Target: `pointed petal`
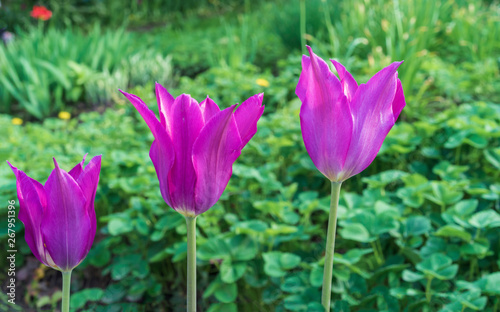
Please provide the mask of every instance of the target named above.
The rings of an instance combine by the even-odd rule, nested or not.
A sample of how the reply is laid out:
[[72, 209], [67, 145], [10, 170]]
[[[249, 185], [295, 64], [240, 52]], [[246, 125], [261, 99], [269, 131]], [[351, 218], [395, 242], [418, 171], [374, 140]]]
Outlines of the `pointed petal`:
[[193, 145], [201, 130], [204, 124], [200, 106], [196, 101], [188, 95], [183, 94], [176, 98], [174, 106], [172, 108], [172, 113], [170, 117], [172, 122], [171, 135], [175, 153], [175, 161], [169, 174], [169, 189], [172, 202], [174, 209], [179, 210], [194, 209], [195, 205], [194, 198], [194, 190], [196, 179], [195, 173], [191, 156], [192, 155]]
[[203, 213], [215, 204], [222, 194], [232, 174], [232, 165], [241, 153], [242, 143], [238, 130], [235, 118], [233, 116], [233, 112], [235, 105], [225, 109], [211, 119], [206, 125], [201, 132], [193, 147], [193, 161], [196, 173], [196, 208], [195, 215]]
[[211, 99], [207, 96], [207, 98], [200, 103], [200, 105], [204, 121], [204, 125], [205, 124], [215, 115], [219, 112], [220, 112], [220, 109], [216, 103]]
[[68, 172], [76, 181], [80, 175], [83, 171], [83, 166], [85, 162], [86, 156], [89, 154], [85, 154], [82, 161], [79, 163], [72, 169]]
[[149, 109], [145, 103], [138, 97], [132, 94], [127, 93], [121, 90], [119, 91], [126, 96], [128, 100], [132, 103], [146, 123], [150, 129], [155, 139], [162, 143], [162, 145], [170, 145], [167, 133], [165, 129], [158, 120], [155, 115], [153, 111]]
[[[146, 122], [147, 123], [155, 138], [157, 151], [154, 153], [161, 155], [161, 159], [156, 157], [157, 163], [154, 164], [158, 175], [158, 165], [161, 161], [162, 171], [163, 174], [169, 173], [174, 163], [175, 155], [174, 146], [172, 142], [171, 135], [173, 109], [172, 107], [168, 108], [169, 112], [169, 116], [165, 116], [165, 122], [167, 126], [166, 130], [156, 118], [154, 114], [144, 103], [141, 99], [133, 95], [121, 91], [130, 101], [135, 107]], [[158, 95], [162, 93], [162, 88], [159, 87]], [[171, 205], [173, 201], [169, 200], [166, 204]], [[162, 177], [162, 179], [166, 179], [166, 177]], [[168, 101], [164, 102], [168, 104]], [[166, 189], [166, 186], [162, 191]], [[151, 158], [151, 151], [150, 156]]]
[[345, 68], [342, 64], [336, 61], [337, 60], [330, 59], [330, 60], [333, 64], [339, 76], [342, 88], [343, 91], [347, 98], [348, 102], [351, 102], [358, 87], [358, 85], [354, 78], [352, 76]]
[[402, 110], [405, 106], [406, 104], [403, 90], [401, 82], [398, 78], [397, 81], [397, 87], [395, 97], [392, 106], [394, 118], [395, 122], [398, 118]]
[[44, 187], [47, 195], [48, 205], [44, 213], [41, 225], [42, 236], [47, 249], [55, 264], [63, 271], [69, 270], [77, 266], [86, 255], [88, 243], [88, 234], [91, 228], [90, 220], [86, 207], [86, 200], [82, 191], [76, 181], [66, 172], [60, 168], [54, 158], [55, 167], [48, 179]]
[[347, 99], [337, 78], [329, 69], [327, 63], [315, 55], [309, 46], [308, 49], [311, 57], [303, 56], [302, 61], [302, 70], [296, 90], [296, 93], [302, 102], [300, 115], [302, 134], [305, 146], [313, 162], [319, 170], [332, 181], [337, 180], [337, 176], [343, 169], [352, 136], [353, 120]]
[[164, 153], [164, 149], [160, 148], [156, 140], [152, 143], [149, 154], [155, 168], [157, 175], [159, 181], [161, 194], [164, 200], [167, 205], [173, 208], [174, 206], [170, 195], [168, 179], [169, 173], [173, 165], [173, 161], [164, 161], [168, 158]]
[[25, 227], [25, 239], [35, 257], [41, 262], [48, 265], [45, 257], [44, 256], [43, 241], [40, 229], [40, 225], [42, 220], [43, 212], [46, 202], [45, 192], [42, 185], [37, 181], [29, 177], [22, 171], [7, 162], [16, 176], [16, 185], [20, 208], [18, 217], [23, 223]]
[[381, 70], [366, 83], [359, 86], [352, 103], [351, 108], [353, 111], [355, 121], [354, 126], [353, 137], [357, 139], [353, 141], [349, 150], [345, 166], [348, 171], [345, 175], [344, 179], [357, 174], [366, 169], [376, 156], [385, 138], [395, 122], [392, 105], [394, 101], [397, 88], [397, 69], [401, 62], [396, 62]]
[[95, 237], [96, 231], [96, 216], [94, 206], [95, 197], [101, 168], [101, 154], [91, 159], [91, 161], [87, 165], [80, 176], [76, 181], [82, 191], [84, 196], [86, 200], [86, 207], [90, 220], [90, 230], [88, 234], [88, 240], [87, 250], [85, 254], [87, 254], [91, 247]]
[[262, 104], [264, 94], [260, 93], [253, 96], [249, 98], [240, 105], [235, 111], [234, 115], [237, 125], [242, 141], [243, 146], [242, 147], [246, 145], [255, 134], [257, 130], [257, 123], [259, 119], [262, 115], [264, 110], [264, 106]]
[[173, 106], [175, 99], [161, 84], [157, 83], [155, 83], [155, 90], [158, 106], [159, 111], [161, 124], [167, 127], [166, 122], [166, 118], [170, 113], [171, 107]]

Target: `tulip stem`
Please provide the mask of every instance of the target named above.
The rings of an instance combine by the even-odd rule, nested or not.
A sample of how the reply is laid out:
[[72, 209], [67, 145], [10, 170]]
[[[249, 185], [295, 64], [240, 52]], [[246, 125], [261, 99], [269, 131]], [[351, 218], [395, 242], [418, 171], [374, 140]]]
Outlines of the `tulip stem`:
[[330, 311], [331, 294], [331, 290], [333, 267], [333, 263], [335, 243], [336, 228], [337, 218], [337, 211], [341, 186], [341, 182], [332, 182], [331, 187], [331, 199], [328, 226], [326, 248], [325, 253], [324, 270], [322, 292], [322, 304], [326, 312]]
[[63, 279], [62, 292], [62, 307], [61, 312], [69, 312], [70, 304], [70, 293], [71, 279], [71, 275], [72, 271], [71, 270], [69, 271], [63, 271], [62, 274]]
[[304, 0], [300, 0], [300, 25], [301, 45], [301, 49], [303, 54], [307, 53], [306, 52], [306, 5], [306, 1]]
[[187, 312], [196, 312], [196, 253], [196, 217], [186, 217], [187, 231]]

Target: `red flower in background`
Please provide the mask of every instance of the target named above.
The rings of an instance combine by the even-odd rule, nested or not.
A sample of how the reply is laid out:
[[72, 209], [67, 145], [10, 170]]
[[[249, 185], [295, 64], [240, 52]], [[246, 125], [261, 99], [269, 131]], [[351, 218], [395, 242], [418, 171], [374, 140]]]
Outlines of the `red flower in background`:
[[33, 10], [32, 10], [30, 15], [34, 18], [36, 19], [40, 19], [44, 21], [46, 21], [51, 18], [52, 14], [52, 12], [45, 7], [43, 6], [33, 6]]

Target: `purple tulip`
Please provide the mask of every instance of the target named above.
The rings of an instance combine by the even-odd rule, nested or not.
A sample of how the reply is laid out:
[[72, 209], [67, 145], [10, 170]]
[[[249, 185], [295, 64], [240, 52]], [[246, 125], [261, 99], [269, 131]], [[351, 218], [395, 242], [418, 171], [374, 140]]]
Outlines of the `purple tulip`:
[[151, 130], [155, 139], [150, 150], [150, 157], [155, 167], [159, 181], [162, 196], [166, 203], [175, 210], [187, 217], [194, 217], [206, 211], [218, 201], [228, 183], [232, 173], [232, 165], [240, 154], [242, 149], [249, 141], [257, 131], [257, 122], [265, 109], [262, 104], [263, 94], [254, 95], [245, 101], [235, 110], [236, 104], [221, 111], [216, 103], [208, 97], [200, 103], [186, 94], [182, 94], [175, 99], [164, 87], [156, 83], [156, 94], [160, 116], [160, 121], [139, 97], [121, 91], [136, 108]]
[[313, 53], [312, 48], [308, 47], [310, 57], [304, 55], [302, 59], [302, 72], [295, 92], [302, 102], [300, 116], [302, 133], [305, 146], [315, 166], [332, 182], [341, 182], [359, 173], [368, 167], [377, 155], [385, 138], [397, 119], [403, 108], [406, 104], [401, 83], [398, 77], [397, 69], [402, 62], [395, 62], [378, 72], [365, 84], [358, 85], [349, 72], [337, 61], [331, 60], [339, 76], [340, 80], [330, 71], [327, 63]]
[[55, 168], [44, 185], [26, 175], [24, 172], [9, 164], [16, 176], [17, 191], [20, 205], [19, 218], [25, 226], [25, 238], [28, 245], [37, 259], [46, 265], [63, 272], [68, 272], [81, 263], [88, 253], [92, 245], [96, 231], [96, 217], [94, 207], [94, 202], [101, 166], [101, 155], [94, 157], [84, 169], [85, 158], [69, 172], [60, 169], [54, 157]]

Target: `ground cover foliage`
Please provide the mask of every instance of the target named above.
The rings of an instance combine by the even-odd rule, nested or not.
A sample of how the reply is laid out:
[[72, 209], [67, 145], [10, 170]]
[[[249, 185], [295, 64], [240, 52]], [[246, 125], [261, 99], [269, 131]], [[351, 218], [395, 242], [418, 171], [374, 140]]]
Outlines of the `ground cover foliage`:
[[[303, 146], [299, 121], [300, 103], [294, 93], [301, 67], [300, 13], [306, 14], [306, 40], [322, 58], [338, 58], [363, 82], [391, 61], [405, 59], [400, 71], [408, 105], [389, 134], [377, 158], [367, 170], [345, 182], [341, 191], [333, 286], [334, 311], [498, 311], [500, 307], [500, 236], [500, 144], [499, 43], [494, 39], [500, 28], [498, 1], [432, 1], [432, 6], [416, 1], [350, 1], [335, 5], [318, 1], [308, 1], [305, 13], [300, 8], [300, 1], [267, 3], [223, 2], [179, 9], [154, 21], [164, 26], [137, 30], [148, 22], [139, 13], [134, 25], [104, 17], [84, 27], [77, 17], [61, 22], [55, 13], [50, 24], [19, 25], [14, 42], [0, 48], [0, 133], [0, 160], [8, 160], [37, 180], [47, 176], [54, 155], [65, 170], [84, 156], [102, 154], [102, 170], [95, 205], [98, 222], [96, 240], [88, 256], [73, 274], [71, 306], [82, 311], [185, 311], [186, 230], [184, 218], [164, 204], [148, 153], [153, 137], [133, 107], [116, 92], [119, 87], [142, 97], [155, 111], [154, 80], [166, 84], [175, 96], [187, 92], [200, 101], [208, 94], [223, 108], [264, 91], [265, 113], [258, 125], [259, 130], [235, 164], [231, 181], [218, 204], [198, 218], [198, 284], [199, 308], [206, 311], [323, 311], [320, 302], [326, 225], [329, 206], [329, 183], [315, 168]], [[35, 309], [56, 307], [60, 298], [58, 273], [46, 269], [35, 260], [24, 241], [22, 224], [17, 222], [17, 267], [20, 273], [19, 305]], [[3, 203], [15, 198], [15, 178], [7, 164], [0, 166], [0, 198]], [[73, 113], [67, 121], [56, 117], [60, 110]], [[161, 2], [150, 1], [147, 8], [130, 9], [148, 12]], [[6, 240], [6, 222], [0, 225], [2, 243]], [[100, 9], [92, 0], [80, 6]], [[23, 125], [14, 125], [13, 118], [23, 118]], [[6, 216], [6, 204], [0, 214]], [[3, 256], [0, 265], [7, 266]]]

